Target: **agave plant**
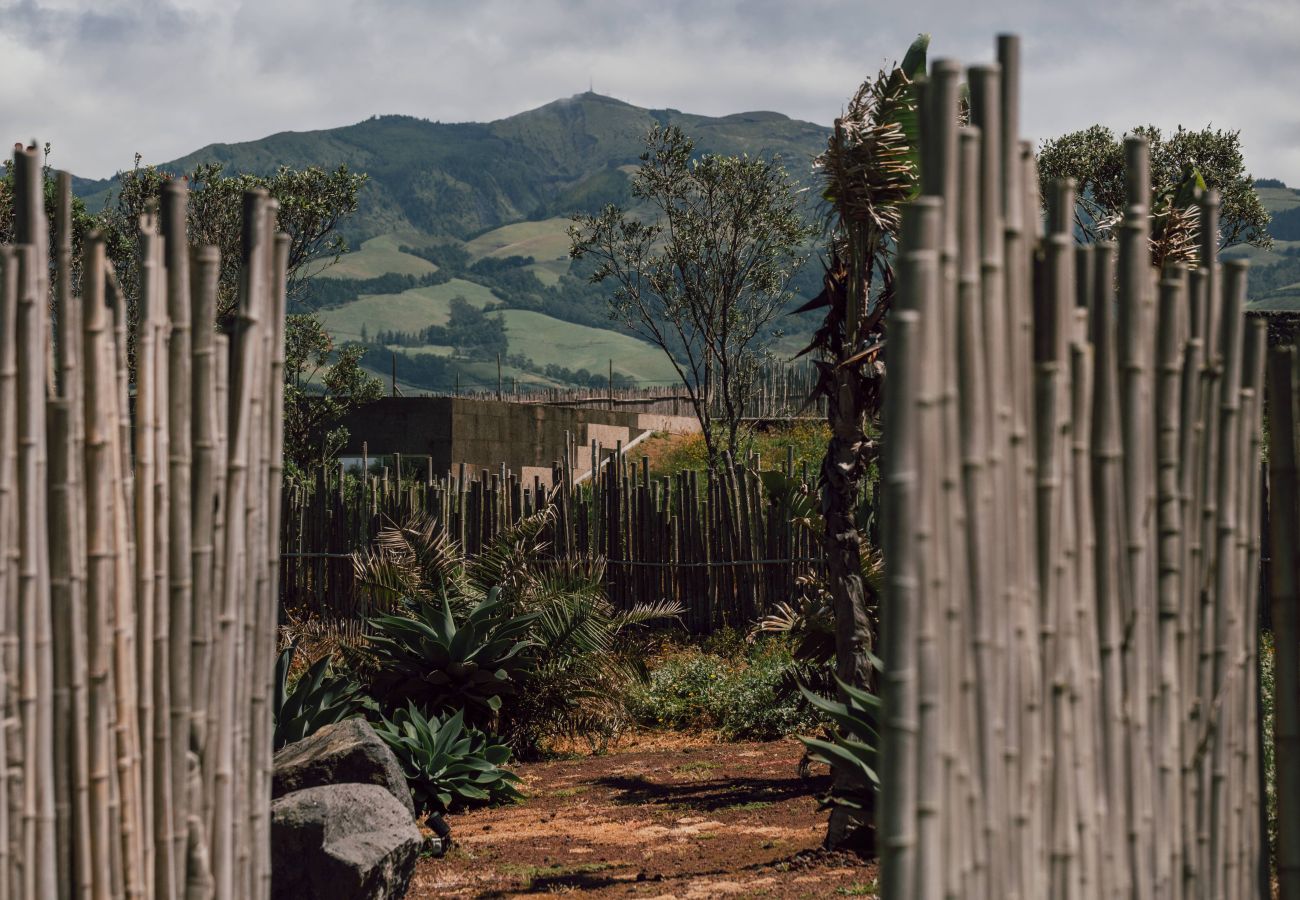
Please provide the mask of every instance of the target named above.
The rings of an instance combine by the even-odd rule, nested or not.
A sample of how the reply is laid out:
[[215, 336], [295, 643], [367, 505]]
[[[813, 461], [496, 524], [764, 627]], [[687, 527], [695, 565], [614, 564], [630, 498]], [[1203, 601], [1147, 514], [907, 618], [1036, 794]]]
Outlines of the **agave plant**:
[[513, 801], [521, 797], [515, 785], [519, 780], [515, 774], [503, 768], [510, 761], [511, 751], [505, 744], [496, 742], [482, 732], [466, 725], [461, 710], [445, 718], [427, 717], [412, 703], [394, 713], [393, 719], [383, 718], [375, 725], [376, 732], [393, 751], [401, 764], [412, 790], [417, 806], [432, 813], [443, 813], [462, 806]]
[[350, 678], [331, 672], [331, 657], [324, 656], [311, 665], [290, 690], [288, 686], [288, 677], [297, 648], [296, 642], [287, 648], [278, 657], [275, 669], [275, 687], [273, 717], [274, 725], [273, 745], [276, 749], [309, 736], [321, 728], [361, 713], [367, 706], [358, 684]]
[[839, 680], [838, 685], [846, 699], [842, 702], [828, 699], [801, 687], [807, 701], [834, 723], [831, 739], [800, 737], [809, 757], [850, 775], [850, 779], [837, 779], [826, 799], [826, 804], [861, 811], [869, 810], [871, 792], [880, 787], [877, 772], [880, 740], [877, 723], [881, 708], [880, 697]]
[[530, 634], [537, 615], [510, 611], [502, 600], [499, 591], [495, 589], [458, 619], [446, 594], [438, 604], [420, 600], [408, 601], [406, 614], [383, 615], [370, 620], [372, 632], [366, 645], [372, 664], [370, 677], [372, 692], [388, 706], [409, 700], [431, 710], [465, 709], [474, 721], [488, 719], [501, 707], [501, 696], [513, 690], [519, 676], [533, 664], [527, 651], [536, 645]]

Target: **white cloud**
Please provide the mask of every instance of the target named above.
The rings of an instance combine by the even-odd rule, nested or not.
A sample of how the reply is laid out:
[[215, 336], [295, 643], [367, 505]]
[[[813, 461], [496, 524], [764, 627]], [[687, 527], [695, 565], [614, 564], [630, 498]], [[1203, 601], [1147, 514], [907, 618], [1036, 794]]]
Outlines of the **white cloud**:
[[0, 4], [0, 116], [16, 139], [52, 140], [57, 164], [85, 176], [103, 176], [129, 164], [136, 150], [152, 161], [165, 161], [211, 143], [254, 139], [276, 131], [333, 127], [380, 113], [402, 112], [445, 121], [489, 120], [585, 90], [591, 77], [597, 90], [638, 104], [714, 114], [766, 108], [829, 124], [859, 79], [901, 53], [918, 30], [934, 34], [932, 53], [974, 62], [992, 59], [995, 33], [1012, 30], [1023, 36], [1026, 58], [1023, 122], [1027, 137], [1045, 137], [1100, 121], [1119, 131], [1138, 123], [1240, 128], [1252, 172], [1300, 183], [1300, 5], [1291, 0], [1149, 0], [1145, 2], [1048, 0], [913, 0], [904, 6], [872, 0], [721, 0], [717, 2], [597, 0], [484, 0], [474, 3], [433, 0], [21, 0]]

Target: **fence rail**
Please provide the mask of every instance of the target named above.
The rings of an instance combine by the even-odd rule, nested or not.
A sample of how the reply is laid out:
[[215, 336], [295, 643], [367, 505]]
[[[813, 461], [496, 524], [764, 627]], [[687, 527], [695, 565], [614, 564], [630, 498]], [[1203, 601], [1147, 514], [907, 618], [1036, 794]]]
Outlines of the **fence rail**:
[[[632, 460], [618, 448], [592, 447], [593, 458], [604, 460], [594, 479], [572, 487], [549, 489], [534, 478], [531, 485], [505, 469], [468, 477], [463, 469], [438, 479], [400, 480], [377, 474], [363, 479], [343, 474], [338, 467], [318, 471], [313, 482], [286, 484], [283, 504], [281, 590], [285, 609], [330, 620], [360, 620], [376, 611], [354, 577], [352, 553], [368, 545], [386, 524], [406, 522], [411, 516], [429, 516], [453, 538], [466, 558], [478, 555], [503, 530], [549, 505], [556, 512], [544, 535], [549, 552], [555, 558], [605, 558], [608, 595], [620, 607], [675, 598], [685, 606], [685, 622], [692, 631], [707, 632], [722, 626], [743, 627], [798, 592], [798, 580], [822, 570], [821, 543], [813, 525], [792, 522], [791, 502], [816, 495], [816, 484], [807, 471], [796, 471], [791, 455], [780, 469], [760, 475], [758, 457], [711, 474], [688, 472], [652, 478], [647, 458]], [[576, 447], [571, 444], [552, 481], [558, 485], [571, 484]]]

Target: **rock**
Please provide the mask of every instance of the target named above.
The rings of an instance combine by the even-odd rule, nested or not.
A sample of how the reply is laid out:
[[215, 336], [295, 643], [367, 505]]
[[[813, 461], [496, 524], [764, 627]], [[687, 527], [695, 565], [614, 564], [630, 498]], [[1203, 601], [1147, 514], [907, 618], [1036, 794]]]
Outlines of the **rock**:
[[424, 840], [408, 812], [386, 788], [372, 784], [345, 783], [303, 789], [273, 800], [271, 814], [272, 900], [397, 900], [404, 897]]
[[387, 789], [402, 803], [413, 818], [415, 813], [412, 797], [400, 764], [390, 749], [363, 718], [355, 717], [325, 727], [304, 739], [285, 746], [275, 754], [272, 793], [274, 799], [302, 789], [326, 785], [350, 783], [378, 785]]

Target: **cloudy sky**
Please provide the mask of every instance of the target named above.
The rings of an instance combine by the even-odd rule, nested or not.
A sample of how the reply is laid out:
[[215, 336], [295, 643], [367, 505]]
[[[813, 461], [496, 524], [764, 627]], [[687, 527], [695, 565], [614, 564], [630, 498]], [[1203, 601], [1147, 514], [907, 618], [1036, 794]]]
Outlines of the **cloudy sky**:
[[933, 33], [932, 53], [972, 62], [992, 59], [994, 34], [1015, 30], [1025, 39], [1025, 136], [1039, 138], [1101, 122], [1120, 130], [1141, 122], [1240, 128], [1250, 171], [1300, 185], [1300, 0], [782, 0], [126, 0], [0, 0], [0, 116], [14, 140], [36, 138], [54, 143], [54, 164], [85, 177], [102, 177], [128, 165], [137, 151], [148, 161], [167, 161], [208, 143], [250, 140], [281, 130], [308, 130], [348, 124], [377, 113], [404, 113], [445, 121], [486, 120], [503, 117], [586, 89], [590, 78], [597, 91], [640, 105], [714, 114], [766, 108], [827, 125], [863, 76], [900, 55], [918, 31]]

